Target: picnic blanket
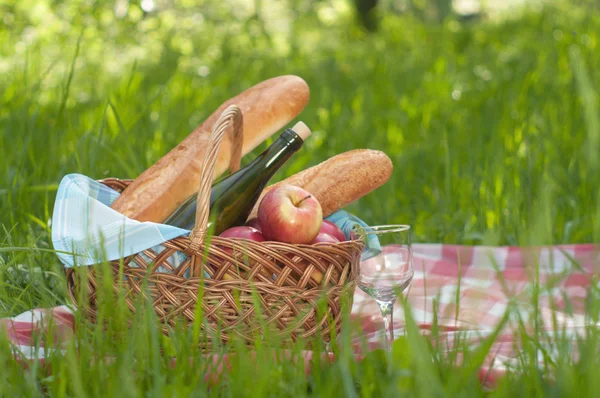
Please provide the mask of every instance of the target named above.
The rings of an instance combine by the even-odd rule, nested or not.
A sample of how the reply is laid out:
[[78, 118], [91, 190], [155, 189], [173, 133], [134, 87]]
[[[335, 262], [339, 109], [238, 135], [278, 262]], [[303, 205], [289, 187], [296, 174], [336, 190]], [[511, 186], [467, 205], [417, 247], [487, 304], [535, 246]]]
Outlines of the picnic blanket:
[[[529, 319], [535, 308], [532, 302], [532, 289], [540, 287], [537, 309], [543, 321], [542, 333], [552, 334], [554, 330], [562, 330], [573, 339], [582, 334], [590, 322], [584, 315], [587, 290], [600, 270], [600, 245], [590, 244], [518, 248], [514, 247], [461, 246], [434, 244], [413, 244], [416, 270], [412, 283], [406, 292], [414, 318], [425, 335], [429, 332], [435, 315], [439, 327], [443, 329], [441, 341], [451, 350], [456, 333], [462, 333], [461, 339], [469, 339], [473, 344], [490, 335], [510, 305], [515, 306], [524, 319]], [[5, 329], [14, 347], [15, 355], [27, 361], [43, 360], [45, 354], [44, 347], [35, 345], [33, 336], [44, 329], [52, 317], [54, 335], [72, 336], [74, 324], [73, 314], [66, 305], [54, 308], [33, 309], [12, 318], [0, 319], [0, 327]], [[519, 355], [519, 341], [516, 337], [517, 324], [510, 320], [496, 339], [480, 372], [482, 382], [493, 385]], [[382, 320], [376, 302], [357, 288], [351, 315], [360, 321], [371, 350], [377, 348], [381, 341]], [[399, 336], [405, 322], [401, 306], [397, 304], [394, 315], [394, 324]]]

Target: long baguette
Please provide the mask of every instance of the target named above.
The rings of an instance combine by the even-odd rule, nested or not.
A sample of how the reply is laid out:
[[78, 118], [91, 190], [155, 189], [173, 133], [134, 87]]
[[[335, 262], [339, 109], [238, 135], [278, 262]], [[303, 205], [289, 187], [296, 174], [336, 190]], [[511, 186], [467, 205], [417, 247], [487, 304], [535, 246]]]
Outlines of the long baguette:
[[259, 204], [266, 193], [273, 188], [284, 184], [297, 186], [306, 190], [317, 198], [321, 205], [324, 218], [366, 195], [385, 183], [391, 177], [393, 165], [389, 157], [381, 151], [365, 149], [356, 149], [337, 155], [317, 165], [302, 171], [286, 179], [265, 188], [259, 198], [248, 219], [256, 217]]
[[[111, 207], [130, 218], [140, 221], [162, 222], [187, 199], [198, 191], [202, 163], [212, 128], [224, 109], [232, 104], [239, 105], [243, 115], [243, 139], [242, 156], [250, 152], [298, 115], [308, 103], [310, 94], [308, 84], [298, 76], [286, 75], [266, 80], [242, 92], [224, 103], [177, 146], [140, 175], [127, 187]], [[225, 172], [229, 164], [231, 148], [230, 137], [224, 137], [220, 147], [219, 154], [216, 162], [214, 179]]]

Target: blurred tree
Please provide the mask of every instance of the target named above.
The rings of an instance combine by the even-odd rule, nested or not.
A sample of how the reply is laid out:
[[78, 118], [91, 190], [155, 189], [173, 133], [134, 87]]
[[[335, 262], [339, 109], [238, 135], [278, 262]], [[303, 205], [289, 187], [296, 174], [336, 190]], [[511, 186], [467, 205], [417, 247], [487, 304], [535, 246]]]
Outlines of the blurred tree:
[[441, 23], [450, 16], [454, 16], [453, 0], [407, 0], [395, 1], [389, 0], [380, 2], [380, 0], [353, 0], [358, 21], [368, 31], [373, 32], [377, 30], [381, 12], [410, 12], [422, 21], [428, 22]]
[[429, 22], [441, 23], [448, 17], [453, 15], [453, 0], [407, 0], [408, 9], [422, 21]]
[[362, 26], [366, 29], [371, 32], [376, 31], [378, 26], [378, 18], [376, 6], [377, 6], [379, 0], [354, 0], [358, 18]]

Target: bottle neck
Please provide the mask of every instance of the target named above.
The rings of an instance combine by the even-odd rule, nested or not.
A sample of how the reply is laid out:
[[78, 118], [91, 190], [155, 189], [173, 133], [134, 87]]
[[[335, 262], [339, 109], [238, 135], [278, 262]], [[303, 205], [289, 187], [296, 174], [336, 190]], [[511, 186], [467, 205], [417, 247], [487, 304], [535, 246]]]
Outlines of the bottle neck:
[[292, 129], [286, 129], [270, 146], [253, 160], [246, 168], [253, 168], [260, 165], [265, 171], [277, 171], [290, 156], [301, 148], [303, 144], [303, 140]]
[[[241, 195], [243, 191], [238, 193], [235, 189], [251, 189], [247, 196], [252, 205], [247, 209], [248, 213], [268, 181], [283, 165], [292, 155], [302, 147], [303, 139], [291, 129], [287, 129], [265, 150], [254, 159], [249, 165], [226, 177], [221, 181], [213, 185], [211, 191], [211, 208], [216, 203], [220, 206], [235, 197]], [[196, 194], [184, 201], [184, 204], [163, 223], [191, 230], [195, 221], [196, 205]], [[240, 221], [244, 223], [245, 219]]]

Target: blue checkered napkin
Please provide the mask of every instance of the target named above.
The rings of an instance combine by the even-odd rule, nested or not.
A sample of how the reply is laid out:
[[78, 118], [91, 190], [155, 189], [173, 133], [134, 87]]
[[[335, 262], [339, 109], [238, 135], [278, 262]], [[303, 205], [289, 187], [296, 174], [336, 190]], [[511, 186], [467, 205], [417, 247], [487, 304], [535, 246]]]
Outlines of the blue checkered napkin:
[[[116, 260], [152, 248], [159, 252], [164, 248], [160, 246], [164, 242], [179, 236], [187, 235], [191, 231], [171, 226], [149, 222], [140, 222], [130, 219], [109, 207], [119, 196], [118, 192], [88, 177], [78, 174], [68, 174], [62, 180], [58, 189], [52, 220], [52, 242], [59, 258], [66, 267], [93, 265], [104, 260], [109, 261]], [[175, 266], [181, 258], [173, 260]]]

